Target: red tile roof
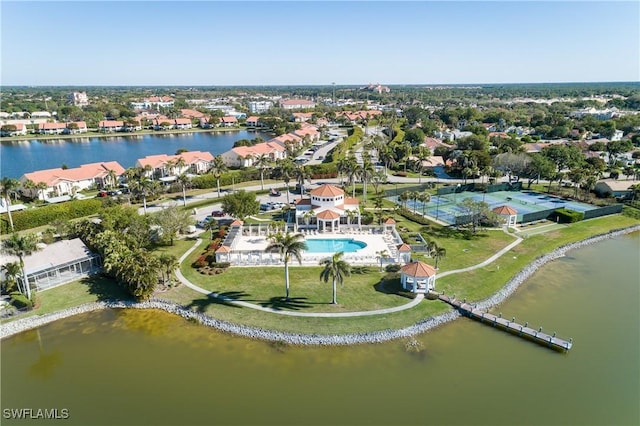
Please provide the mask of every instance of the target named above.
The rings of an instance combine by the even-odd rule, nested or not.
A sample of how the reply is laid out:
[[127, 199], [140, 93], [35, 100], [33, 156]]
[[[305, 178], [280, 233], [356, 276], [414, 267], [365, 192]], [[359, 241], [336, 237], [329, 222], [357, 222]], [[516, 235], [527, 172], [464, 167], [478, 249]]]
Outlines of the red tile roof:
[[436, 270], [429, 265], [423, 262], [419, 261], [415, 261], [403, 266], [401, 270], [402, 273], [413, 277], [421, 278], [430, 277], [436, 275]]
[[168, 155], [164, 154], [148, 156], [137, 160], [137, 162], [144, 168], [147, 164], [153, 168], [158, 168], [170, 161], [176, 161], [181, 157], [187, 165], [193, 164], [202, 161], [209, 162], [213, 161], [213, 156], [210, 152], [192, 151], [184, 152], [178, 155]]
[[233, 227], [238, 227], [243, 225], [243, 221], [237, 219], [233, 221], [230, 226]]
[[316, 215], [317, 218], [325, 220], [332, 220], [336, 219], [340, 217], [340, 214], [336, 213], [331, 210], [324, 210]]
[[99, 122], [99, 127], [121, 127], [124, 125], [123, 121], [111, 120], [104, 120]]
[[49, 186], [53, 186], [60, 181], [64, 180], [69, 181], [78, 181], [96, 178], [103, 178], [107, 176], [110, 170], [113, 170], [118, 176], [123, 174], [125, 170], [117, 161], [105, 162], [85, 164], [77, 168], [63, 169], [61, 168], [42, 170], [29, 173], [25, 173], [24, 178], [29, 179], [36, 183], [43, 182]]
[[225, 246], [221, 246], [214, 252], [217, 253], [226, 253], [231, 251], [231, 249], [229, 247]]
[[517, 210], [511, 207], [506, 205], [495, 207], [492, 211], [500, 215], [517, 215]]
[[383, 223], [388, 224], [395, 224], [396, 222], [393, 218], [389, 218]]
[[327, 184], [324, 184], [319, 187], [314, 189], [309, 194], [322, 197], [334, 197], [344, 195], [344, 191], [341, 189], [335, 186]]
[[411, 252], [412, 250], [410, 246], [405, 243], [398, 245], [397, 248], [399, 252]]

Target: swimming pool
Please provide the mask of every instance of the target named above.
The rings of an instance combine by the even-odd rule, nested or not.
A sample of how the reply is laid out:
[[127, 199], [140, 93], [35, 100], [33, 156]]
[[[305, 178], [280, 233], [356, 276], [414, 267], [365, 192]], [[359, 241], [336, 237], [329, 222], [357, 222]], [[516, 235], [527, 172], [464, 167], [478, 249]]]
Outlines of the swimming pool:
[[363, 242], [352, 239], [345, 238], [343, 239], [307, 239], [306, 242], [308, 248], [307, 253], [332, 253], [341, 251], [347, 253], [356, 251], [364, 248], [368, 245]]

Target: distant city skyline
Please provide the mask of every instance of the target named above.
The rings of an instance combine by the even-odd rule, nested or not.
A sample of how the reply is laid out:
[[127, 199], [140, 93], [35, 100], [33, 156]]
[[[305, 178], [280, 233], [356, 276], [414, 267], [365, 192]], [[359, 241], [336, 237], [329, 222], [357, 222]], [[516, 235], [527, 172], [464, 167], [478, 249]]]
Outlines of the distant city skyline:
[[270, 2], [27, 2], [1, 1], [1, 85], [128, 86], [246, 86], [313, 85], [419, 84], [423, 85], [591, 82], [640, 81], [640, 3], [634, 1], [614, 2], [495, 2], [378, 2]]

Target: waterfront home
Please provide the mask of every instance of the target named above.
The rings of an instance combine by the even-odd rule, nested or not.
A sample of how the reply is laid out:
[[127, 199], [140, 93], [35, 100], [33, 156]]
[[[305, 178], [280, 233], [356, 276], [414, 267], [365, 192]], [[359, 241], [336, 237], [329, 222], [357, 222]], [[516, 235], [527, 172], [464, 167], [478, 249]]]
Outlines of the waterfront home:
[[269, 141], [250, 146], [243, 146], [235, 147], [221, 155], [222, 158], [225, 164], [230, 167], [251, 167], [254, 163], [256, 159], [262, 155], [266, 155], [269, 159], [269, 160], [274, 162], [277, 160], [286, 158], [286, 149], [283, 144]]
[[103, 120], [98, 123], [98, 130], [101, 132], [117, 132], [122, 131], [124, 124], [124, 122], [119, 120]]
[[199, 119], [205, 117], [205, 114], [199, 111], [191, 109], [181, 109], [181, 115], [186, 118], [192, 118]]
[[[160, 179], [170, 177], [174, 177], [184, 173], [199, 174], [205, 174], [209, 169], [214, 158], [210, 152], [192, 151], [183, 152], [178, 155], [168, 155], [164, 154], [147, 156], [136, 161], [136, 167], [140, 167], [146, 170], [145, 173], [147, 177]], [[176, 166], [180, 159], [185, 163], [180, 167]]]
[[47, 122], [38, 124], [38, 133], [43, 134], [60, 134], [64, 133], [67, 127], [65, 123], [60, 123]]
[[295, 229], [309, 229], [324, 232], [339, 232], [341, 225], [357, 225], [359, 228], [361, 224], [361, 218], [358, 198], [345, 197], [345, 192], [334, 185], [324, 184], [319, 187], [312, 190], [307, 198], [301, 198], [296, 202], [295, 221]]
[[283, 146], [287, 146], [285, 145], [290, 144], [296, 147], [300, 147], [303, 143], [303, 139], [299, 136], [292, 133], [287, 133], [289, 134], [285, 134], [272, 138], [267, 142], [272, 142], [281, 144]]
[[237, 126], [238, 124], [238, 120], [235, 116], [229, 115], [228, 116], [224, 116], [219, 119], [220, 121], [220, 127], [230, 127]]
[[137, 119], [130, 119], [123, 123], [122, 131], [125, 132], [131, 132], [138, 131], [142, 129], [141, 121], [140, 120], [136, 118]]
[[[24, 270], [31, 288], [40, 291], [78, 280], [93, 273], [97, 273], [101, 267], [101, 260], [99, 255], [90, 251], [87, 246], [78, 238], [68, 240], [64, 240], [52, 243], [37, 251], [24, 257]], [[0, 261], [0, 265], [5, 265], [9, 263], [20, 261], [17, 257], [10, 255], [3, 255]], [[0, 272], [2, 280], [5, 274]], [[22, 281], [21, 275], [17, 280]]]
[[1, 136], [13, 136], [26, 135], [27, 133], [27, 128], [25, 124], [23, 123], [17, 123], [9, 125], [4, 125], [1, 127], [10, 126], [14, 126], [16, 130], [14, 130], [10, 127], [6, 127], [5, 130], [1, 130], [0, 132]]
[[316, 103], [312, 101], [301, 99], [289, 99], [285, 100], [280, 100], [280, 107], [286, 110], [305, 109], [311, 109], [316, 107]]
[[161, 116], [162, 117], [156, 117], [153, 121], [153, 126], [155, 130], [185, 129], [189, 129], [193, 127], [190, 119], [186, 118], [178, 118], [174, 119]]
[[[110, 162], [103, 162], [81, 165], [80, 167], [64, 169], [60, 168], [50, 169], [26, 173], [20, 178], [21, 187], [20, 192], [28, 197], [46, 199], [66, 195], [72, 195], [79, 191], [93, 187], [102, 188], [107, 188], [115, 186], [120, 176], [126, 171], [119, 163], [115, 161]], [[36, 184], [43, 183], [47, 185], [45, 189], [40, 189], [25, 187], [26, 182], [30, 180]]]
[[251, 116], [246, 119], [246, 126], [251, 127], [259, 127], [260, 125], [259, 117], [255, 116]]
[[436, 271], [432, 266], [420, 261], [415, 261], [405, 265], [400, 269], [401, 275], [401, 284], [404, 289], [416, 293], [426, 293], [435, 288]]
[[212, 127], [211, 121], [209, 117], [203, 117], [199, 118], [199, 126], [204, 129], [208, 129]]
[[304, 140], [306, 138], [308, 142], [316, 142], [320, 140], [320, 133], [315, 126], [310, 125], [306, 125], [292, 132], [295, 135], [303, 139]]
[[69, 134], [77, 134], [86, 133], [88, 129], [87, 128], [86, 122], [82, 121], [78, 121], [76, 122], [72, 122], [66, 123], [66, 128], [64, 132], [64, 133]]

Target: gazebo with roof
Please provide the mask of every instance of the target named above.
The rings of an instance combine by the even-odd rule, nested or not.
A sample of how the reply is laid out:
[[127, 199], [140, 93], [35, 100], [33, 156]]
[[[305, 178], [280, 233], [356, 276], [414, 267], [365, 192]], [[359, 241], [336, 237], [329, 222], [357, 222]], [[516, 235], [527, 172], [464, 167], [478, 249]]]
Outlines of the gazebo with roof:
[[517, 220], [517, 214], [518, 214], [517, 210], [509, 206], [505, 205], [501, 205], [493, 209], [492, 211], [500, 216], [505, 219], [506, 223], [504, 224], [508, 227], [516, 226]]
[[405, 265], [400, 269], [401, 275], [401, 284], [404, 289], [416, 293], [426, 293], [435, 288], [436, 271], [432, 266], [420, 261], [415, 261]]

